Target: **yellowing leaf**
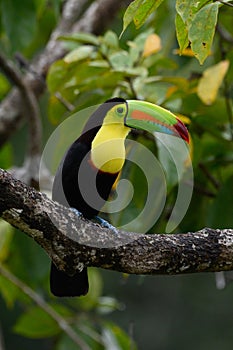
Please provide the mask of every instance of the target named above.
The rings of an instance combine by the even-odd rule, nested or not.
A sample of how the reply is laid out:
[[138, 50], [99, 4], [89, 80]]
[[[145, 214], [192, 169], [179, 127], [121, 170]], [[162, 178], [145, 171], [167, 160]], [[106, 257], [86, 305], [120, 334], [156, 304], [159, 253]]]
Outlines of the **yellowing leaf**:
[[174, 55], [175, 54], [178, 54], [182, 56], [192, 57], [196, 56], [195, 55], [191, 48], [186, 48], [181, 51], [180, 49], [177, 49], [173, 50]]
[[166, 92], [166, 98], [168, 98], [172, 96], [176, 91], [177, 93], [178, 87], [176, 86], [172, 86], [168, 87], [168, 88]]
[[160, 37], [156, 34], [152, 34], [148, 36], [145, 42], [143, 54], [143, 57], [147, 57], [155, 53], [156, 53], [161, 50], [162, 46]]
[[189, 156], [185, 159], [184, 164], [185, 167], [187, 168], [191, 166], [192, 166], [193, 155], [194, 153], [193, 141], [190, 132], [189, 135], [189, 146], [188, 144], [189, 152]]
[[188, 36], [191, 43], [191, 47], [197, 59], [199, 60], [200, 64], [203, 64], [206, 59], [210, 53], [216, 26], [217, 22], [218, 12], [219, 6], [219, 2], [214, 2], [203, 7], [197, 12], [192, 21], [190, 25], [189, 30]]
[[204, 71], [203, 75], [199, 81], [199, 83], [197, 89], [197, 94], [204, 104], [209, 105], [211, 105], [216, 99], [219, 87], [221, 86], [222, 82], [227, 71], [229, 66], [229, 61], [225, 60], [213, 66], [208, 68]]

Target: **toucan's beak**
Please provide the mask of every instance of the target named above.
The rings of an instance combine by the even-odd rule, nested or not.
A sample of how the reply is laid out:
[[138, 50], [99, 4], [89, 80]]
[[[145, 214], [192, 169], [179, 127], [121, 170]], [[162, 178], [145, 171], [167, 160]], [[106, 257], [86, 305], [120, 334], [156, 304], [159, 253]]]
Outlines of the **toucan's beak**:
[[183, 123], [173, 114], [169, 111], [161, 107], [148, 102], [135, 100], [127, 100], [128, 110], [127, 115], [125, 119], [125, 125], [131, 128], [141, 129], [150, 132], [159, 132], [176, 136], [180, 137], [189, 143], [189, 135], [187, 129]]

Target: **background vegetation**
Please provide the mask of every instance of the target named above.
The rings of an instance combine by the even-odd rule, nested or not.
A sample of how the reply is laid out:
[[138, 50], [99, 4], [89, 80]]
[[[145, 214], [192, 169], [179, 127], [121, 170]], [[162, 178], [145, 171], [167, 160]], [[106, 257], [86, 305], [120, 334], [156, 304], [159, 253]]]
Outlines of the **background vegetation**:
[[[14, 62], [12, 70], [16, 70], [23, 81], [31, 75], [46, 83], [47, 88], [40, 94], [34, 91], [34, 96], [38, 102], [43, 131], [43, 146], [54, 129], [70, 115], [92, 105], [103, 102], [113, 96], [142, 99], [161, 105], [179, 115], [189, 128], [191, 139], [191, 152], [194, 175], [194, 193], [186, 215], [176, 231], [181, 232], [194, 231], [206, 226], [216, 228], [229, 228], [233, 226], [233, 122], [232, 102], [233, 90], [233, 31], [232, 24], [233, 6], [230, 1], [165, 1], [136, 0], [126, 9], [126, 2], [122, 2], [124, 8], [114, 14], [114, 20], [104, 28], [105, 19], [103, 11], [103, 30], [69, 31], [64, 28], [58, 34], [56, 30], [64, 19], [64, 8], [70, 2], [37, 0], [0, 0], [0, 49], [9, 62]], [[233, 342], [233, 323], [232, 284], [221, 290], [216, 289], [215, 274], [178, 277], [147, 277], [123, 276], [118, 273], [95, 270], [90, 271], [90, 292], [86, 297], [68, 300], [59, 300], [51, 296], [48, 285], [50, 261], [43, 251], [33, 241], [16, 231], [4, 222], [0, 220], [0, 316], [2, 339], [0, 346], [8, 350], [15, 348], [22, 349], [79, 349], [179, 349], [187, 346], [191, 349], [229, 349]], [[0, 153], [0, 164], [2, 168], [25, 168], [28, 149], [26, 140], [31, 130], [24, 111], [25, 118], [10, 137], [5, 137]], [[111, 219], [118, 226], [143, 208], [145, 199], [141, 194], [147, 190], [141, 175], [136, 169], [126, 167], [123, 174], [133, 182], [136, 190], [134, 202], [120, 215]], [[163, 232], [176, 195], [178, 179], [170, 172], [166, 172], [168, 195], [165, 210], [150, 232]], [[57, 46], [62, 45], [63, 53], [54, 63], [52, 59], [42, 73], [37, 57], [47, 51], [50, 35], [55, 32]], [[4, 107], [14, 83], [19, 87], [3, 66], [0, 80], [1, 117], [10, 111]], [[80, 12], [75, 20], [81, 20], [93, 5], [102, 1], [80, 1]], [[150, 138], [139, 135], [133, 135], [139, 140], [161, 157], [158, 147]], [[223, 275], [218, 275], [217, 284], [221, 288], [232, 277], [229, 273], [226, 279]], [[65, 319], [68, 329], [62, 326]]]

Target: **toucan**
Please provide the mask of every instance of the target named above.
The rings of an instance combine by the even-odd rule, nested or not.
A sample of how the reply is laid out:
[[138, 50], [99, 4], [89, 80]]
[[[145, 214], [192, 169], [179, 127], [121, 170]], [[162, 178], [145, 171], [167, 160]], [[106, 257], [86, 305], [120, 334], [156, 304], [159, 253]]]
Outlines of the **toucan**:
[[[181, 137], [185, 142], [189, 143], [189, 134], [184, 124], [173, 114], [169, 111], [161, 107], [148, 102], [136, 100], [127, 100], [116, 97], [108, 100], [97, 108], [91, 115], [86, 123], [80, 136], [71, 145], [65, 154], [61, 162], [55, 175], [52, 192], [52, 199], [66, 206], [77, 209], [86, 219], [93, 219], [98, 214], [108, 198], [112, 188], [124, 164], [125, 158], [125, 140], [131, 129], [139, 129], [151, 132], [155, 131], [172, 135], [177, 137]], [[86, 295], [88, 291], [88, 276], [86, 267], [71, 276], [60, 270], [51, 262], [50, 283], [51, 292], [56, 296], [61, 297], [65, 297]]]

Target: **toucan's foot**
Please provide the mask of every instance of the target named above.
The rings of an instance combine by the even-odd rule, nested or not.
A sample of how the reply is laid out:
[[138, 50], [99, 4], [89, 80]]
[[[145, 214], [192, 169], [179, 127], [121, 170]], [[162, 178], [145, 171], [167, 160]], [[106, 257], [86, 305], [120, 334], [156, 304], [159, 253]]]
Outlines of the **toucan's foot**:
[[116, 228], [117, 227], [115, 227], [109, 223], [109, 222], [98, 216], [95, 216], [95, 221], [101, 225], [102, 227], [107, 228], [111, 230], [115, 233], [117, 234], [118, 232]]
[[[94, 219], [97, 223], [101, 225], [102, 227], [107, 228], [111, 230], [115, 233], [117, 234], [118, 233], [117, 229], [106, 220], [98, 216], [95, 216]], [[79, 217], [83, 217], [83, 214], [75, 208], [71, 207], [70, 209]]]
[[83, 216], [82, 213], [75, 208], [71, 207], [70, 209], [79, 217], [82, 217]]

